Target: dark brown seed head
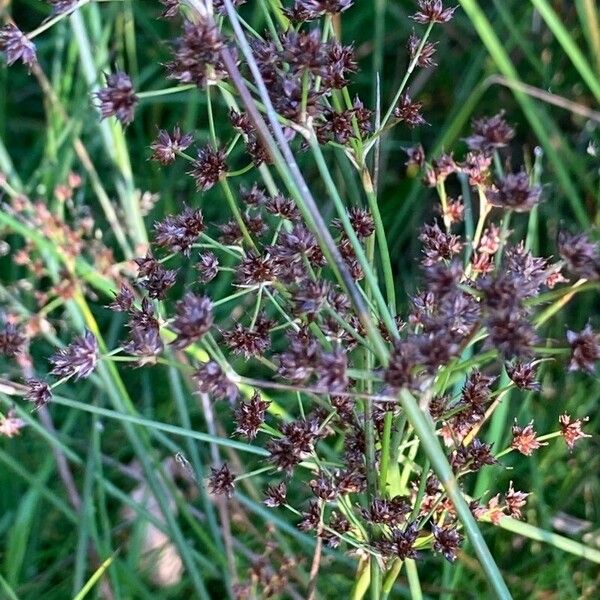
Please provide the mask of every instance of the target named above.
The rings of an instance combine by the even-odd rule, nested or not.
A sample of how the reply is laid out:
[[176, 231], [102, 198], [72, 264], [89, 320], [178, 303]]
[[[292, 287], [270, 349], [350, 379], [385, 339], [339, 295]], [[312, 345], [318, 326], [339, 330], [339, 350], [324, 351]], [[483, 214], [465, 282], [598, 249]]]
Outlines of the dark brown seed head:
[[36, 49], [34, 44], [11, 22], [0, 28], [0, 51], [4, 52], [8, 66], [19, 60], [30, 69], [37, 63]]
[[395, 107], [393, 113], [394, 117], [400, 121], [405, 122], [409, 127], [414, 128], [427, 123], [421, 113], [422, 107], [422, 103], [410, 100], [412, 99], [406, 94], [400, 98], [399, 105]]
[[455, 562], [459, 548], [462, 541], [462, 537], [455, 528], [448, 526], [439, 527], [432, 523], [432, 531], [434, 538], [433, 550], [437, 552], [442, 553], [449, 562]]
[[216, 149], [208, 145], [198, 151], [197, 159], [192, 164], [192, 170], [188, 173], [193, 176], [196, 182], [197, 189], [201, 191], [206, 191], [213, 187], [227, 171], [226, 156], [225, 150], [221, 149]]
[[522, 310], [508, 308], [503, 310], [492, 311], [486, 319], [486, 324], [490, 335], [486, 343], [487, 347], [497, 349], [506, 359], [519, 358], [525, 358], [531, 356], [538, 339], [536, 332], [526, 315]]
[[[335, 511], [332, 511], [329, 520], [328, 529], [321, 532], [319, 537], [322, 537], [329, 548], [337, 548], [339, 545], [341, 540], [339, 534], [347, 533], [351, 528], [351, 524], [344, 516], [339, 514]], [[334, 529], [335, 533], [331, 531], [329, 531]]]
[[494, 149], [505, 147], [514, 137], [515, 133], [513, 128], [505, 121], [504, 116], [506, 114], [503, 111], [491, 117], [485, 117], [473, 121], [472, 128], [473, 134], [465, 139], [470, 150], [488, 153], [493, 152]]
[[559, 253], [566, 262], [569, 270], [578, 277], [594, 280], [600, 279], [600, 250], [598, 244], [589, 240], [585, 234], [571, 234], [565, 231], [561, 231], [558, 238]]
[[463, 245], [459, 236], [451, 234], [444, 233], [437, 224], [431, 225], [425, 225], [422, 229], [418, 239], [423, 243], [423, 248], [424, 258], [422, 262], [424, 266], [429, 267], [438, 262], [444, 261], [448, 261], [461, 252]]
[[388, 499], [378, 497], [373, 499], [368, 509], [362, 509], [362, 516], [370, 523], [379, 524], [396, 527], [406, 520], [407, 515], [411, 512], [411, 507], [406, 497], [400, 496], [395, 496], [394, 498]]
[[417, 522], [412, 522], [406, 526], [404, 530], [392, 528], [390, 538], [386, 537], [373, 542], [373, 547], [385, 557], [392, 558], [397, 558], [401, 560], [412, 559], [417, 559], [419, 555], [414, 546], [419, 533], [419, 527]]
[[394, 344], [388, 367], [384, 374], [384, 380], [387, 385], [394, 389], [399, 389], [403, 387], [411, 387], [414, 382], [414, 369], [419, 358], [416, 345], [411, 340], [397, 340]]
[[181, 252], [188, 257], [192, 247], [198, 237], [204, 230], [204, 222], [202, 210], [185, 207], [184, 211], [177, 215], [170, 215], [160, 222], [155, 223], [155, 234], [154, 243], [159, 246], [166, 248], [173, 253], [177, 252]]
[[213, 305], [210, 298], [189, 292], [175, 305], [176, 315], [173, 319], [171, 327], [178, 337], [171, 343], [173, 347], [179, 350], [183, 349], [202, 338], [210, 329], [213, 323]]
[[432, 60], [436, 50], [437, 43], [425, 42], [421, 51], [417, 56], [417, 52], [421, 44], [422, 40], [413, 33], [410, 36], [408, 42], [408, 47], [410, 59], [412, 62], [417, 57], [417, 64], [419, 66], [423, 68], [428, 68], [436, 65], [436, 63]]
[[178, 152], [184, 152], [193, 142], [193, 134], [182, 134], [179, 126], [176, 126], [171, 133], [165, 130], [159, 130], [156, 138], [150, 147], [153, 151], [152, 158], [165, 166], [175, 161]]
[[176, 280], [177, 271], [166, 269], [148, 253], [146, 256], [134, 259], [138, 267], [140, 280], [139, 284], [147, 290], [150, 298], [157, 299], [164, 299], [169, 289], [175, 284]]
[[338, 393], [344, 391], [347, 387], [348, 383], [347, 368], [347, 356], [344, 349], [337, 347], [331, 352], [323, 352], [320, 357], [316, 367], [315, 372], [317, 378], [316, 385], [319, 389], [327, 390], [328, 393]]
[[442, 0], [418, 0], [418, 10], [411, 18], [415, 21], [421, 24], [440, 23], [445, 23], [450, 21], [457, 7], [448, 8], [444, 8]]
[[225, 463], [219, 468], [211, 467], [211, 475], [208, 481], [208, 486], [211, 493], [215, 495], [224, 495], [230, 498], [233, 494], [235, 485], [235, 477], [231, 472], [227, 463]]
[[509, 377], [519, 389], [539, 391], [541, 388], [540, 384], [536, 381], [536, 367], [534, 363], [530, 362], [515, 361], [515, 362], [506, 365], [506, 370]]
[[594, 376], [596, 369], [596, 365], [600, 360], [600, 336], [593, 331], [589, 322], [584, 329], [579, 333], [572, 331], [567, 331], [567, 340], [571, 348], [571, 353], [569, 365], [569, 371], [585, 371]]
[[232, 403], [237, 397], [238, 393], [238, 389], [234, 382], [229, 379], [218, 364], [214, 361], [210, 361], [201, 365], [196, 371], [193, 376], [196, 382], [198, 392], [208, 394], [217, 400], [226, 398]]
[[90, 331], [86, 331], [84, 335], [76, 338], [66, 347], [59, 350], [49, 359], [53, 366], [51, 374], [61, 377], [69, 377], [73, 376], [77, 379], [89, 377], [95, 368], [98, 358], [98, 344], [96, 338]]
[[155, 317], [152, 305], [148, 298], [143, 298], [141, 306], [141, 311], [132, 307], [129, 312], [129, 321], [127, 325], [130, 331], [130, 336], [128, 341], [124, 346], [124, 351], [135, 356], [141, 357], [140, 364], [153, 361], [155, 356], [163, 350], [163, 343], [160, 336], [159, 327], [159, 323]]
[[253, 328], [247, 328], [237, 322], [231, 330], [222, 332], [223, 337], [226, 345], [232, 350], [234, 354], [243, 355], [247, 358], [255, 356], [264, 356], [264, 354], [269, 348], [271, 344], [269, 330], [273, 326], [273, 322], [262, 313], [257, 319]]
[[284, 11], [290, 20], [296, 23], [318, 19], [326, 14], [338, 14], [345, 11], [352, 6], [354, 0], [295, 0], [293, 7]]
[[133, 304], [134, 298], [133, 292], [131, 288], [126, 284], [122, 282], [119, 292], [115, 296], [113, 302], [106, 307], [117, 312], [128, 312], [131, 308]]
[[9, 321], [0, 332], [0, 353], [10, 358], [13, 358], [22, 353], [27, 341], [19, 327]]
[[519, 212], [526, 212], [531, 210], [540, 200], [542, 191], [540, 187], [530, 185], [529, 177], [525, 171], [520, 171], [519, 173], [506, 175], [497, 182], [495, 187], [488, 189], [487, 194], [488, 201], [494, 206]]
[[103, 118], [114, 116], [124, 125], [128, 125], [133, 121], [134, 115], [134, 110], [137, 103], [138, 99], [134, 91], [132, 82], [129, 76], [123, 72], [116, 72], [106, 76], [106, 86], [98, 91], [95, 96], [99, 102], [99, 107]]
[[268, 200], [265, 190], [254, 184], [251, 189], [244, 188], [240, 188], [240, 196], [243, 202], [247, 205], [251, 207], [257, 207], [266, 204]]
[[177, 215], [170, 215], [161, 221], [155, 223], [154, 227], [155, 231], [154, 242], [157, 245], [168, 249], [171, 253], [182, 252], [185, 256], [189, 256], [192, 246], [196, 241], [198, 237], [204, 230], [204, 223], [203, 214], [200, 209], [194, 209], [186, 207], [183, 212]]
[[218, 81], [226, 77], [227, 73], [221, 60], [220, 53], [224, 45], [219, 32], [217, 28], [206, 20], [199, 19], [195, 24], [187, 20], [184, 24], [184, 34], [173, 43], [174, 53], [173, 60], [166, 65], [169, 77], [185, 84], [193, 83], [200, 87], [205, 87], [211, 82]]
[[324, 473], [319, 472], [317, 477], [313, 479], [308, 483], [314, 495], [324, 501], [329, 502], [335, 500], [339, 493], [339, 491], [333, 479]]
[[283, 481], [275, 485], [268, 485], [265, 491], [265, 498], [263, 502], [267, 507], [272, 508], [278, 507], [285, 504], [287, 492], [287, 488], [286, 483]]
[[253, 440], [256, 436], [260, 427], [264, 422], [265, 418], [265, 414], [270, 402], [262, 400], [260, 395], [256, 391], [248, 402], [241, 402], [234, 412], [234, 419], [236, 426], [235, 433]]
[[[374, 232], [375, 228], [373, 218], [370, 212], [366, 209], [358, 207], [351, 207], [348, 212], [348, 216], [353, 229], [359, 239], [363, 240], [370, 236]], [[343, 231], [343, 225], [341, 219], [336, 218], [332, 220], [332, 226], [341, 231]]]
[[303, 531], [316, 531], [319, 525], [321, 518], [321, 513], [320, 502], [317, 500], [313, 500], [309, 503], [309, 507], [307, 511], [302, 513], [302, 518], [297, 527]]
[[288, 198], [280, 194], [278, 194], [265, 200], [265, 209], [271, 214], [290, 221], [299, 221], [301, 217], [300, 212], [295, 203], [291, 198]]
[[199, 254], [197, 265], [196, 263], [196, 268], [199, 274], [199, 281], [202, 283], [207, 283], [214, 279], [218, 273], [219, 265], [218, 259], [214, 253], [210, 252]]
[[237, 277], [239, 282], [243, 285], [254, 285], [273, 281], [276, 277], [275, 262], [269, 254], [260, 255], [253, 252], [248, 252], [239, 265], [237, 269]]
[[34, 403], [34, 409], [37, 410], [46, 405], [52, 398], [52, 392], [50, 387], [46, 382], [36, 379], [30, 379], [26, 382], [27, 386], [27, 390], [25, 396], [26, 399]]

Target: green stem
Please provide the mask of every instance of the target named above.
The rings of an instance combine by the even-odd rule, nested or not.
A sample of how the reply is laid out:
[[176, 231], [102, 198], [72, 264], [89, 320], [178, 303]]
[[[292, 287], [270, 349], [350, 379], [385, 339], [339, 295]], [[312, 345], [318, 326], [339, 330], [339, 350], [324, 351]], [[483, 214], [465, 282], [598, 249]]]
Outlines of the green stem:
[[136, 94], [139, 100], [143, 100], [145, 99], [166, 96], [198, 88], [195, 84], [189, 84], [187, 85], [181, 85], [155, 90], [150, 90], [143, 92], [139, 92]]
[[38, 27], [27, 34], [26, 36], [30, 41], [59, 22], [77, 10], [90, 2], [90, 0], [80, 0], [76, 4], [71, 7], [66, 11], [58, 14], [44, 22]]
[[334, 203], [345, 232], [351, 242], [354, 251], [364, 272], [364, 274], [382, 318], [390, 332], [397, 335], [397, 329], [396, 324], [381, 293], [374, 273], [370, 265], [360, 242], [352, 226], [346, 209], [324, 159], [321, 149], [315, 136], [311, 135], [308, 141], [316, 161], [320, 173], [330, 196]]
[[[394, 279], [385, 229], [379, 208], [377, 196], [370, 174], [366, 167], [363, 167], [362, 180], [367, 197], [369, 208], [373, 217], [375, 226], [375, 231], [379, 253], [382, 265], [385, 285], [389, 310], [393, 318], [396, 314], [396, 300]], [[395, 327], [389, 331], [394, 336], [397, 332]]]
[[403, 79], [382, 121], [380, 127], [373, 135], [367, 149], [367, 153], [374, 142], [375, 138], [379, 136], [385, 128], [407, 84], [410, 77], [416, 66], [420, 56], [432, 30], [434, 23], [430, 23], [427, 28], [418, 48], [408, 67]]
[[244, 221], [240, 210], [234, 197], [228, 182], [224, 177], [220, 179], [220, 185], [225, 195], [236, 222], [240, 228], [243, 238], [246, 243], [252, 250], [257, 251], [257, 248], [248, 230]]
[[408, 390], [404, 389], [400, 393], [400, 402], [407, 415], [408, 419], [421, 441], [422, 446], [449, 498], [452, 502], [461, 521], [465, 532], [475, 550], [483, 569], [494, 592], [499, 600], [510, 600], [512, 597], [494, 560], [488, 548], [468, 505], [463, 497], [459, 487], [433, 428], [422, 411], [413, 395]]

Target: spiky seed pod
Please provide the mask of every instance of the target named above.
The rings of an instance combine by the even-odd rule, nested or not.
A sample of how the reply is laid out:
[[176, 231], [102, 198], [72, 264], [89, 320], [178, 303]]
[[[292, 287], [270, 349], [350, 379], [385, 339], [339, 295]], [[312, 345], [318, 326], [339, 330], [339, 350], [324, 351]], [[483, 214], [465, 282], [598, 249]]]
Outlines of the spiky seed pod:
[[518, 389], [527, 390], [539, 391], [541, 388], [540, 384], [536, 380], [536, 365], [532, 362], [515, 361], [515, 362], [506, 365], [506, 370], [509, 377]]
[[228, 74], [222, 62], [220, 54], [224, 45], [217, 27], [203, 18], [194, 23], [187, 20], [184, 24], [184, 34], [173, 42], [174, 53], [173, 60], [166, 65], [169, 78], [174, 79], [185, 84], [193, 83], [200, 87], [205, 87], [210, 83], [224, 79]]
[[107, 307], [112, 310], [118, 312], [128, 312], [132, 308], [134, 299], [134, 295], [132, 290], [126, 283], [122, 283], [118, 292], [113, 300]]
[[130, 76], [123, 72], [119, 71], [114, 73], [106, 75], [106, 87], [102, 88], [95, 93], [95, 97], [99, 102], [99, 107], [103, 119], [114, 115], [124, 126], [131, 124], [134, 118], [134, 109], [138, 102], [138, 98], [134, 91], [133, 85]]
[[598, 243], [590, 241], [585, 234], [571, 234], [565, 231], [560, 231], [558, 238], [558, 246], [561, 257], [566, 261], [568, 269], [574, 274], [579, 277], [592, 280], [596, 280], [600, 279], [600, 249]]
[[199, 254], [197, 265], [196, 263], [196, 268], [199, 274], [199, 281], [202, 283], [207, 283], [213, 280], [217, 276], [219, 269], [219, 261], [215, 254], [211, 252], [208, 252]]
[[287, 492], [287, 488], [286, 483], [283, 481], [275, 485], [268, 485], [265, 491], [265, 498], [263, 502], [267, 507], [272, 508], [278, 507], [285, 504]]
[[198, 191], [206, 191], [213, 187], [227, 171], [226, 154], [224, 149], [216, 149], [208, 145], [198, 151], [197, 158], [192, 164], [192, 169], [189, 173], [195, 180]]
[[49, 403], [52, 398], [52, 392], [48, 383], [38, 379], [30, 379], [26, 381], [27, 389], [25, 396], [26, 399], [34, 403], [34, 409], [37, 410]]
[[256, 391], [248, 402], [241, 402], [236, 409], [234, 415], [234, 419], [236, 426], [235, 433], [250, 439], [255, 438], [261, 425], [264, 423], [266, 411], [270, 405], [269, 401], [262, 400], [260, 395]]
[[519, 212], [525, 212], [529, 211], [540, 202], [542, 189], [538, 186], [532, 186], [529, 181], [529, 176], [525, 171], [521, 171], [515, 174], [510, 173], [500, 179], [493, 188], [488, 189], [487, 194], [488, 201], [494, 206]]
[[200, 209], [193, 209], [189, 207], [185, 207], [184, 211], [180, 214], [168, 216], [154, 225], [155, 232], [154, 243], [159, 246], [166, 248], [172, 253], [181, 252], [186, 256], [189, 256], [193, 245], [205, 228], [203, 214]]
[[230, 402], [234, 402], [238, 395], [238, 389], [234, 382], [231, 381], [222, 370], [218, 363], [210, 361], [201, 365], [196, 371], [193, 376], [194, 380], [196, 381], [198, 393], [203, 393], [207, 394], [216, 400], [227, 398]]
[[567, 340], [571, 348], [571, 354], [569, 364], [569, 371], [585, 371], [593, 375], [596, 370], [596, 365], [600, 360], [600, 336], [593, 331], [589, 322], [581, 332], [567, 331]]
[[412, 128], [427, 124], [421, 113], [422, 107], [422, 103], [413, 101], [408, 94], [405, 94], [400, 98], [398, 106], [395, 107], [393, 113], [394, 117], [400, 121], [405, 123]]
[[152, 159], [157, 161], [163, 165], [169, 165], [175, 161], [178, 152], [183, 152], [192, 144], [194, 139], [192, 134], [182, 134], [180, 127], [176, 126], [170, 134], [167, 130], [160, 129], [155, 140], [150, 147], [153, 150]]
[[183, 349], [202, 338], [210, 329], [213, 323], [213, 304], [209, 297], [197, 295], [189, 291], [176, 305], [175, 309], [176, 313], [171, 326], [177, 337], [172, 343], [173, 348], [180, 350]]
[[417, 58], [417, 64], [419, 67], [426, 68], [437, 66], [437, 64], [433, 61], [433, 57], [436, 52], [437, 43], [425, 42], [421, 51], [417, 56], [417, 52], [423, 40], [414, 34], [414, 33], [410, 35], [407, 46], [408, 48], [410, 60], [412, 61]]
[[470, 150], [488, 153], [493, 152], [495, 149], [502, 148], [508, 145], [515, 135], [515, 131], [506, 121], [504, 117], [506, 111], [503, 111], [491, 117], [484, 117], [473, 121], [472, 126], [472, 135], [465, 139]]
[[446, 23], [450, 21], [457, 7], [448, 8], [444, 8], [442, 0], [418, 0], [418, 11], [410, 17], [418, 23], [422, 24], [439, 23]]
[[14, 23], [8, 23], [0, 29], [0, 51], [4, 53], [8, 66], [12, 65], [19, 60], [30, 69], [37, 63], [36, 47]]
[[10, 358], [14, 358], [23, 352], [27, 339], [24, 335], [19, 327], [9, 321], [0, 332], [0, 354], [4, 355]]
[[223, 463], [223, 465], [217, 468], [211, 466], [211, 475], [208, 481], [208, 486], [211, 493], [215, 495], [224, 495], [229, 498], [232, 497], [235, 487], [235, 477], [231, 471], [227, 463]]
[[85, 378], [89, 377], [94, 370], [98, 359], [98, 344], [96, 338], [90, 331], [86, 331], [85, 334], [76, 338], [66, 347], [59, 350], [53, 355], [49, 359], [53, 366], [51, 374], [60, 377], [69, 377], [73, 376], [77, 379]]
[[458, 551], [462, 541], [462, 537], [455, 528], [448, 526], [439, 527], [432, 523], [432, 531], [434, 538], [434, 543], [433, 547], [434, 551], [441, 553], [449, 562], [453, 562], [456, 560]]

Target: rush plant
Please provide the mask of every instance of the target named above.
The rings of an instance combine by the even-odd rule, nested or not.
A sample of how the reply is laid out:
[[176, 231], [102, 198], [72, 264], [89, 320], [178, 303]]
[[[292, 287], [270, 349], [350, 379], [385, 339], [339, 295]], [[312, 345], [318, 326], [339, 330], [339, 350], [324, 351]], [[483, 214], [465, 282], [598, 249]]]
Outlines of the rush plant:
[[[549, 324], [582, 294], [597, 295], [600, 284], [600, 249], [593, 232], [565, 223], [549, 256], [538, 256], [541, 203], [553, 201], [543, 173], [545, 154], [540, 146], [514, 159], [515, 126], [501, 109], [475, 117], [454, 150], [426, 150], [418, 139], [429, 118], [415, 83], [437, 68], [438, 43], [461, 9], [440, 0], [417, 0], [409, 17], [415, 27], [406, 41], [405, 67], [388, 103], [382, 101], [379, 77], [373, 77], [371, 94], [356, 94], [357, 49], [340, 35], [344, 20], [363, 8], [349, 0], [255, 0], [163, 0], [159, 18], [172, 21], [160, 68], [173, 85], [144, 90], [147, 73], [132, 57], [115, 63], [101, 47], [114, 32], [100, 20], [105, 2], [54, 1], [49, 19], [28, 34], [9, 18], [0, 32], [0, 47], [13, 70], [23, 64], [40, 86], [47, 109], [65, 129], [77, 161], [48, 203], [21, 183], [2, 147], [0, 184], [5, 194], [0, 220], [15, 270], [2, 284], [3, 317], [0, 352], [6, 360], [0, 387], [0, 435], [13, 439], [0, 459], [33, 486], [23, 502], [45, 502], [78, 532], [72, 541], [72, 594], [114, 598], [150, 596], [149, 581], [181, 598], [335, 597], [340, 571], [349, 598], [393, 598], [408, 590], [412, 598], [422, 598], [423, 569], [442, 573], [447, 588], [464, 564], [487, 579], [486, 597], [512, 598], [511, 573], [498, 567], [483, 535], [494, 526], [600, 564], [600, 550], [525, 522], [531, 487], [496, 478], [517, 454], [532, 462], [558, 444], [575, 453], [585, 437], [587, 416], [565, 401], [556, 420], [511, 419], [507, 407], [511, 394], [530, 399], [544, 395], [543, 368], [550, 363], [572, 374], [567, 378], [596, 377], [600, 346], [594, 320], [556, 335]], [[419, 248], [417, 269], [395, 257], [380, 199], [387, 139], [400, 129], [414, 140], [403, 146], [403, 167], [434, 200], [428, 219], [408, 235]], [[109, 160], [112, 182], [95, 166], [76, 126], [72, 131], [57, 77], [49, 77], [36, 51], [37, 42], [59, 27], [68, 27], [86, 84], [85, 107], [98, 121], [95, 151]], [[173, 179], [170, 198], [158, 199], [135, 188], [139, 157], [127, 150], [146, 103], [153, 103], [155, 136], [144, 139], [144, 159]], [[52, 449], [35, 481], [10, 453], [32, 435]], [[29, 597], [28, 571], [9, 570], [0, 582], [14, 597]], [[161, 123], [160, 104], [191, 93], [193, 110]], [[479, 31], [486, 28], [474, 2], [463, 3]], [[87, 415], [85, 435], [73, 444], [74, 427]], [[196, 191], [176, 193], [181, 177], [188, 178]], [[549, 6], [534, 2], [560, 31]], [[98, 201], [91, 211], [84, 188], [88, 185]], [[48, 479], [55, 468], [60, 480], [59, 492]], [[40, 564], [34, 576], [53, 581]], [[125, 44], [135, 45], [135, 32], [128, 33]], [[15, 543], [6, 550], [15, 562]], [[134, 27], [126, 18], [116, 27]]]

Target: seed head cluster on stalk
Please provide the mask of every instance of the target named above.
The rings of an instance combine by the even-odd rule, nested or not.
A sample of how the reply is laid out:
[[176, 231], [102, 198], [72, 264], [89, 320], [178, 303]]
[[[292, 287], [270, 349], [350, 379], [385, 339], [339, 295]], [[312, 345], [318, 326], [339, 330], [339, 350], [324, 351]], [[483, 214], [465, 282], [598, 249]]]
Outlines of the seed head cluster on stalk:
[[[495, 447], [484, 441], [485, 426], [510, 388], [538, 393], [537, 366], [550, 355], [573, 371], [594, 374], [600, 361], [600, 337], [589, 323], [582, 331], [567, 331], [564, 340], [544, 339], [544, 312], [552, 301], [576, 292], [576, 284], [600, 281], [600, 246], [582, 233], [561, 232], [556, 259], [534, 256], [527, 242], [511, 235], [511, 221], [537, 209], [545, 194], [535, 169], [509, 169], [503, 153], [516, 136], [504, 113], [474, 119], [463, 150], [431, 157], [420, 144], [405, 150], [408, 164], [437, 195], [437, 217], [419, 229], [421, 277], [404, 314], [397, 314], [390, 258], [374, 186], [369, 152], [393, 126], [417, 130], [426, 125], [425, 105], [404, 84], [382, 121], [349, 88], [358, 66], [353, 47], [337, 39], [334, 19], [352, 12], [352, 0], [296, 0], [287, 4], [269, 31], [260, 34], [248, 28], [249, 48], [274, 110], [265, 105], [255, 75], [242, 57], [246, 50], [232, 25], [231, 10], [245, 3], [163, 0], [162, 17], [171, 19], [178, 31], [165, 64], [165, 78], [205, 90], [211, 134], [205, 138], [161, 122], [155, 139], [147, 142], [149, 158], [161, 169], [184, 163], [197, 191], [179, 210], [154, 223], [149, 247], [131, 260], [116, 262], [110, 249], [92, 235], [92, 226], [66, 204], [66, 217], [50, 216], [43, 205], [17, 193], [3, 208], [13, 221], [34, 229], [55, 245], [65, 276], [49, 287], [44, 257], [28, 241], [29, 268], [41, 306], [58, 297], [62, 303], [94, 294], [92, 281], [81, 277], [80, 264], [87, 264], [110, 281], [115, 293], [103, 305], [125, 317], [127, 332], [113, 350], [105, 348], [96, 331], [86, 331], [49, 357], [51, 369], [40, 366], [25, 378], [23, 396], [37, 409], [52, 405], [54, 391], [69, 380], [86, 379], [110, 361], [140, 368], [162, 369], [175, 364], [198, 395], [229, 404], [230, 420], [222, 424], [227, 433], [267, 451], [259, 478], [268, 509], [294, 513], [299, 529], [319, 537], [322, 544], [350, 552], [361, 564], [372, 563], [372, 585], [376, 585], [375, 572], [394, 573], [394, 565], [433, 552], [454, 563], [466, 535], [464, 517], [447, 487], [448, 480], [418, 445], [440, 445], [473, 519], [497, 524], [505, 517], [522, 518], [528, 494], [511, 487], [473, 499], [471, 475], [483, 469], [502, 471], [504, 455], [514, 450], [525, 456], [543, 452], [549, 438], [562, 437], [571, 451], [584, 434], [585, 417], [563, 414], [552, 430], [539, 434], [534, 423], [514, 423], [508, 448]], [[337, 212], [323, 230], [308, 208], [305, 196], [278, 157], [277, 128], [297, 155], [310, 155], [323, 167], [329, 149], [342, 150], [363, 185], [361, 205], [336, 205], [335, 190], [324, 186]], [[430, 35], [458, 13], [440, 0], [418, 0], [412, 19], [418, 29], [407, 42], [407, 73], [435, 68], [436, 46]], [[142, 107], [144, 94], [126, 72], [115, 69], [92, 99], [102, 115], [128, 126]], [[0, 353], [12, 361], [16, 380], [39, 336], [53, 326], [50, 317], [43, 315], [28, 322], [7, 311], [0, 333]], [[0, 30], [0, 47], [9, 63], [35, 64], [35, 46], [14, 24]], [[207, 489], [234, 502], [242, 465], [213, 464]], [[265, 589], [284, 589], [292, 564], [284, 564], [277, 581], [267, 559], [254, 562], [248, 578]], [[398, 397], [406, 391], [421, 401], [419, 410], [431, 429], [433, 441], [421, 438]], [[470, 235], [464, 225], [467, 198], [449, 196], [466, 181], [470, 196], [479, 200], [478, 222]], [[228, 201], [221, 222], [207, 222], [203, 210], [207, 191]], [[23, 424], [10, 412], [0, 420], [0, 435], [15, 436]], [[228, 113], [230, 122], [213, 122], [217, 102]], [[57, 14], [71, 10], [73, 2], [51, 2]], [[251, 586], [239, 581], [235, 591], [242, 599]]]

